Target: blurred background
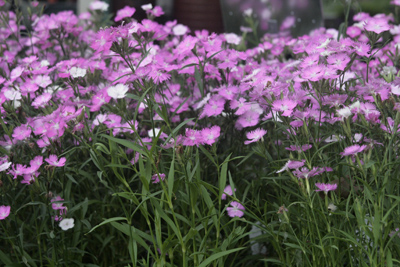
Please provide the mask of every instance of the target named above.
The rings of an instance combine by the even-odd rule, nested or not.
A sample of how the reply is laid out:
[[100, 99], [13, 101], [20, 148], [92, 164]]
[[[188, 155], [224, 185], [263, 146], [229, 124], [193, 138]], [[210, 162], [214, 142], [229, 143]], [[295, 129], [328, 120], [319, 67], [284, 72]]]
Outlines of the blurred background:
[[[372, 14], [392, 12], [393, 8], [389, 0], [102, 0], [110, 5], [108, 13], [115, 15], [117, 11], [125, 6], [132, 6], [136, 8], [134, 18], [139, 21], [146, 18], [146, 14], [139, 6], [150, 3], [154, 6], [158, 5], [162, 7], [165, 13], [162, 17], [158, 18], [158, 22], [162, 23], [166, 21], [175, 19], [180, 23], [189, 26], [192, 31], [203, 29], [218, 33], [229, 32], [241, 33], [241, 26], [246, 26], [245, 13], [258, 20], [258, 30], [262, 33], [268, 32], [275, 33], [289, 26], [296, 35], [305, 34], [311, 30], [322, 26], [329, 28], [338, 28], [340, 23], [344, 21], [346, 2], [351, 2], [350, 19], [355, 14], [361, 11]], [[56, 13], [63, 10], [72, 10], [77, 14], [88, 11], [89, 4], [95, 0], [43, 0], [39, 2], [45, 5], [45, 13]], [[23, 0], [8, 0], [12, 1], [25, 1]]]

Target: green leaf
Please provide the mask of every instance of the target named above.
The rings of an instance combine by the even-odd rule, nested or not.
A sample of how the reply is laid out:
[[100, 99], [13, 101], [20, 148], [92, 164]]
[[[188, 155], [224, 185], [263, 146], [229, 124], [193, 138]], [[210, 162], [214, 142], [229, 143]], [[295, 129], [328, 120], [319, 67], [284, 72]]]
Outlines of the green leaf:
[[220, 171], [219, 186], [219, 199], [221, 199], [223, 193], [226, 185], [227, 175], [227, 171], [229, 160], [231, 156], [230, 154], [222, 164], [221, 173]]
[[205, 267], [207, 266], [214, 261], [220, 258], [230, 254], [241, 250], [245, 248], [243, 247], [239, 248], [237, 248], [225, 251], [220, 252], [212, 255], [203, 261], [198, 267]]
[[117, 221], [122, 221], [122, 220], [126, 221], [128, 220], [124, 217], [113, 217], [115, 218], [111, 218], [104, 221], [94, 227], [87, 233], [86, 234], [86, 235], [92, 232], [99, 227], [106, 224]]
[[122, 145], [135, 151], [143, 155], [147, 155], [146, 154], [142, 147], [134, 143], [134, 142], [123, 139], [121, 139], [110, 136], [103, 134], [101, 134], [101, 136], [106, 138], [109, 139], [109, 140]]

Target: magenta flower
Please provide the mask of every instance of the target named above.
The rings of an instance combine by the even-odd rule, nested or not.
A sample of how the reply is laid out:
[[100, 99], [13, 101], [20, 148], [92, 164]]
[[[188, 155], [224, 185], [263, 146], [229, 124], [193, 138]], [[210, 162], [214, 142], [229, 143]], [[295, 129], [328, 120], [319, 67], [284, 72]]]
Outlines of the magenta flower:
[[136, 9], [132, 7], [126, 6], [122, 9], [118, 10], [117, 14], [114, 20], [116, 22], [120, 21], [125, 18], [130, 17], [135, 13]]
[[246, 145], [251, 143], [256, 142], [263, 139], [263, 137], [267, 132], [266, 130], [259, 128], [255, 130], [250, 132], [246, 133], [246, 137], [251, 140], [248, 140], [244, 142]]
[[358, 153], [363, 151], [367, 146], [365, 145], [359, 146], [361, 145], [351, 145], [353, 146], [346, 147], [344, 150], [344, 152], [341, 152], [340, 155], [345, 156], [352, 156], [357, 154]]
[[160, 182], [160, 177], [163, 182], [165, 180], [165, 176], [167, 176], [163, 173], [159, 173], [161, 174], [154, 174], [151, 178], [152, 181], [154, 182], [151, 182], [155, 184]]
[[3, 220], [8, 217], [10, 213], [10, 208], [12, 207], [8, 206], [0, 206], [0, 220]]
[[183, 145], [186, 146], [194, 146], [194, 145], [198, 146], [198, 145], [203, 143], [203, 137], [200, 131], [195, 130], [191, 129], [186, 129], [185, 132], [185, 137], [183, 141]]
[[[222, 200], [225, 200], [227, 197], [227, 195], [232, 196], [233, 194], [232, 187], [229, 185], [225, 187], [224, 192], [221, 197]], [[235, 191], [236, 193], [236, 189], [235, 187]]]
[[245, 210], [244, 206], [239, 203], [235, 201], [234, 201], [229, 204], [233, 207], [229, 207], [227, 208], [228, 216], [233, 218], [234, 217], [241, 217], [245, 214], [244, 213], [243, 211]]
[[315, 184], [318, 188], [319, 189], [315, 190], [316, 192], [321, 191], [323, 191], [326, 195], [329, 191], [333, 191], [337, 189], [337, 184], [327, 184], [321, 183], [317, 183]]
[[57, 167], [61, 167], [65, 165], [66, 159], [67, 158], [63, 157], [59, 159], [58, 158], [57, 156], [52, 154], [52, 155], [48, 156], [50, 157], [44, 160], [49, 163], [51, 165]]

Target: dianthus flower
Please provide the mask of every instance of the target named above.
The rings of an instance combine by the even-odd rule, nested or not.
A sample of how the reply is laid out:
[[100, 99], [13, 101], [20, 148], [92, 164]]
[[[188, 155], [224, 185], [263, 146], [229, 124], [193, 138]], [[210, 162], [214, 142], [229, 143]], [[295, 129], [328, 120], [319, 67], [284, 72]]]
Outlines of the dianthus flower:
[[326, 195], [329, 191], [333, 191], [337, 189], [337, 184], [327, 184], [321, 183], [317, 183], [315, 184], [318, 188], [319, 189], [315, 190], [316, 192], [321, 191], [323, 191]]
[[59, 159], [58, 158], [57, 156], [52, 154], [52, 155], [48, 156], [50, 157], [44, 160], [49, 163], [51, 166], [60, 167], [64, 166], [66, 161], [66, 159], [67, 158], [63, 157]]
[[3, 220], [8, 217], [10, 213], [10, 208], [12, 207], [8, 206], [0, 206], [0, 220]]
[[[227, 195], [231, 196], [233, 195], [233, 191], [231, 186], [229, 185], [227, 186], [226, 186], [223, 193], [221, 197], [222, 200], [225, 200], [227, 197]], [[235, 187], [235, 191], [236, 193], [236, 189]]]
[[233, 207], [229, 207], [227, 208], [228, 216], [233, 218], [234, 217], [241, 217], [245, 214], [244, 213], [243, 211], [245, 210], [244, 206], [239, 203], [235, 201], [234, 201], [229, 204]]
[[357, 154], [358, 153], [363, 151], [367, 146], [365, 145], [359, 146], [361, 145], [351, 145], [353, 146], [346, 147], [344, 151], [345, 152], [341, 152], [340, 155], [345, 156], [352, 156]]
[[116, 16], [114, 20], [116, 22], [120, 21], [125, 18], [130, 17], [132, 17], [136, 10], [134, 7], [126, 6], [125, 7], [119, 10], [118, 11]]
[[162, 174], [154, 174], [151, 178], [152, 182], [153, 181], [152, 183], [159, 183], [160, 181], [160, 177], [162, 181], [164, 181], [166, 176], [164, 173], [160, 173]]
[[253, 131], [246, 133], [246, 137], [251, 140], [248, 140], [244, 142], [246, 145], [251, 143], [256, 142], [260, 140], [263, 140], [263, 136], [268, 132], [266, 130], [259, 128]]

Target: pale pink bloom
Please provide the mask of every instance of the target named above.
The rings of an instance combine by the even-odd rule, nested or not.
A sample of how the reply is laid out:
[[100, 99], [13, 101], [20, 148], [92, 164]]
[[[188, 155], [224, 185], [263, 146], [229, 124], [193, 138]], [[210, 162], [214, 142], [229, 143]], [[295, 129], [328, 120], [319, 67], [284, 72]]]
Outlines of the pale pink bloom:
[[136, 10], [134, 7], [126, 6], [124, 8], [117, 11], [117, 14], [114, 20], [116, 22], [120, 21], [125, 18], [130, 17], [132, 17]]
[[315, 190], [316, 192], [321, 191], [323, 191], [326, 195], [329, 191], [333, 191], [337, 189], [337, 184], [327, 184], [321, 183], [317, 183], [315, 184], [318, 188], [319, 189]]
[[244, 142], [246, 145], [251, 143], [256, 142], [260, 140], [263, 140], [263, 136], [268, 132], [266, 130], [259, 128], [253, 131], [246, 133], [246, 137], [251, 140], [248, 140]]
[[370, 18], [372, 19], [368, 19], [366, 25], [365, 23], [364, 29], [367, 31], [375, 32], [375, 33], [379, 34], [385, 31], [387, 31], [391, 29], [391, 26], [389, 25], [387, 20], [382, 18]]
[[205, 144], [212, 145], [220, 135], [220, 127], [216, 125], [210, 128], [205, 128], [201, 130], [201, 133], [203, 141]]
[[9, 206], [0, 206], [0, 220], [3, 220], [9, 216], [11, 207]]
[[344, 152], [341, 152], [340, 155], [345, 156], [352, 156], [357, 154], [358, 153], [363, 151], [367, 146], [365, 145], [359, 146], [361, 145], [351, 145], [353, 146], [346, 147], [344, 150]]
[[23, 140], [29, 137], [30, 136], [32, 131], [30, 127], [27, 126], [29, 125], [22, 125], [15, 128], [13, 133], [12, 136], [15, 140]]
[[62, 205], [65, 203], [61, 203], [65, 200], [60, 197], [61, 196], [57, 196], [51, 199], [52, 207], [53, 210], [62, 210], [66, 209], [66, 207]]
[[59, 159], [58, 158], [56, 155], [53, 154], [49, 156], [50, 157], [44, 160], [49, 163], [51, 166], [60, 167], [64, 166], [66, 161], [66, 159], [67, 158], [63, 157]]
[[234, 33], [225, 33], [224, 35], [226, 42], [230, 44], [239, 45], [241, 41], [241, 37], [240, 37]]
[[110, 5], [105, 2], [96, 0], [97, 1], [92, 2], [89, 7], [90, 10], [94, 10], [107, 11], [109, 6]]
[[52, 97], [53, 96], [49, 93], [42, 93], [44, 94], [40, 95], [37, 97], [35, 99], [32, 103], [31, 105], [36, 108], [36, 109], [45, 107], [49, 102]]
[[[225, 187], [224, 192], [221, 197], [222, 200], [225, 200], [227, 197], [227, 195], [232, 196], [233, 194], [232, 187], [229, 185]], [[235, 187], [235, 191], [236, 193], [236, 189]]]
[[0, 172], [2, 172], [6, 170], [11, 166], [12, 162], [5, 162], [1, 164], [0, 165]]
[[290, 160], [283, 166], [283, 168], [277, 171], [276, 172], [276, 173], [280, 173], [286, 170], [293, 169], [297, 169], [303, 166], [304, 166], [304, 164], [305, 160], [298, 161], [294, 161]]
[[281, 115], [284, 116], [289, 116], [292, 114], [293, 110], [297, 105], [298, 104], [294, 101], [288, 99], [284, 99], [282, 100], [278, 100], [274, 101], [273, 106], [273, 108], [275, 111], [282, 112]]
[[245, 210], [244, 206], [239, 203], [235, 201], [234, 201], [229, 204], [233, 207], [229, 207], [227, 208], [228, 216], [233, 218], [234, 217], [241, 217], [245, 214], [244, 213], [243, 211]]
[[392, 0], [390, 3], [393, 5], [395, 5], [400, 6], [400, 0]]

